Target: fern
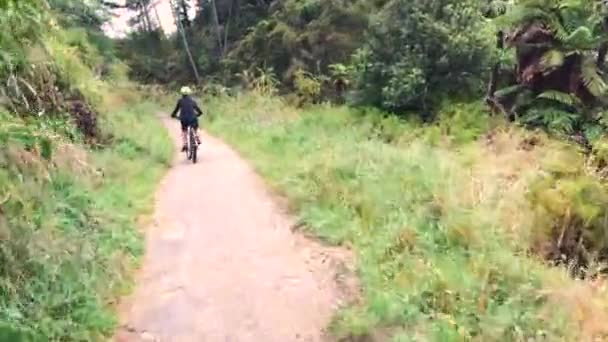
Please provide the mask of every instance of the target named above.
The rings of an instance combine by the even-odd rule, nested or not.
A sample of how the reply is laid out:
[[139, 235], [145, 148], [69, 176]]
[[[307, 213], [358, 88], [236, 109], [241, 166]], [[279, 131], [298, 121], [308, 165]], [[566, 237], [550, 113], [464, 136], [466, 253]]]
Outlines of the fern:
[[496, 19], [496, 23], [504, 28], [520, 27], [532, 23], [542, 23], [552, 32], [557, 40], [567, 49], [590, 50], [596, 47], [599, 41], [604, 38], [596, 34], [596, 28], [601, 25], [602, 16], [599, 15], [597, 10], [591, 5], [592, 1], [586, 0], [522, 0], [508, 9], [503, 15]]
[[544, 117], [544, 124], [548, 127], [550, 131], [557, 133], [566, 133], [568, 134], [573, 132], [575, 123], [578, 117], [577, 115], [572, 113], [561, 111], [549, 111]]
[[553, 90], [552, 90], [541, 93], [537, 97], [537, 99], [544, 99], [552, 101], [571, 107], [575, 107], [581, 105], [581, 100], [577, 97], [571, 94]]
[[558, 134], [568, 134], [572, 133], [577, 122], [581, 118], [578, 114], [547, 107], [546, 109], [536, 109], [530, 110], [527, 114], [522, 117], [521, 121], [525, 124], [535, 126], [543, 126], [553, 133]]
[[505, 97], [515, 93], [519, 92], [525, 88], [523, 85], [516, 84], [516, 85], [511, 86], [500, 89], [495, 92], [495, 96], [501, 98], [501, 97]]
[[563, 43], [573, 48], [582, 50], [591, 48], [595, 46], [595, 42], [596, 40], [593, 36], [591, 29], [585, 26], [578, 26], [575, 30], [571, 32], [563, 39]]

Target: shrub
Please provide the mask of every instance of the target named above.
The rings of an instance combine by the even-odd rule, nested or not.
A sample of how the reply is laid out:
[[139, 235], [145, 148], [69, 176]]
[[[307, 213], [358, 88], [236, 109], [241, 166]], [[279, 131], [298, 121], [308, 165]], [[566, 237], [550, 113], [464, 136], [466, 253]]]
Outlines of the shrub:
[[534, 251], [545, 258], [559, 264], [564, 264], [570, 267], [574, 275], [585, 277], [605, 270], [588, 269], [598, 261], [603, 262], [608, 261], [608, 188], [594, 175], [589, 173], [582, 167], [583, 163], [582, 157], [572, 150], [551, 155], [551, 160], [545, 163], [548, 167], [546, 174], [539, 176], [531, 185], [528, 199], [535, 214], [534, 234], [532, 243]]
[[297, 94], [299, 98], [299, 105], [309, 104], [317, 102], [321, 93], [321, 82], [315, 77], [309, 73], [301, 69], [295, 73], [294, 83]]
[[426, 110], [439, 104], [439, 99], [456, 94], [465, 94], [477, 91], [481, 77], [487, 69], [491, 48], [491, 36], [484, 28], [484, 20], [477, 1], [450, 0], [446, 1], [425, 1], [391, 0], [373, 19], [370, 25], [365, 44], [356, 54], [354, 60], [355, 69], [353, 77], [357, 91], [358, 101], [392, 110], [417, 109]]

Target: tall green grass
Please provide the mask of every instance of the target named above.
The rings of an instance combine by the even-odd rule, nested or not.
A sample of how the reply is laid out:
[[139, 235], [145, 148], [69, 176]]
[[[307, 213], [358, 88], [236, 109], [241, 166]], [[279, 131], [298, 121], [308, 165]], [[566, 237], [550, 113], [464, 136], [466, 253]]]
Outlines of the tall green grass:
[[[101, 45], [92, 43], [89, 29], [60, 26], [69, 21], [56, 17], [67, 14], [54, 7], [51, 12], [46, 1], [1, 1], [0, 69], [2, 100], [0, 106], [0, 341], [100, 341], [111, 333], [116, 323], [113, 307], [116, 297], [128, 288], [129, 271], [142, 253], [141, 237], [137, 230], [137, 219], [152, 209], [152, 194], [171, 157], [171, 141], [155, 116], [155, 105], [148, 103], [133, 105], [134, 100], [141, 100], [127, 79], [125, 65], [111, 63], [111, 51], [100, 51]], [[101, 146], [87, 145], [71, 120], [78, 114], [72, 108], [72, 101], [84, 102], [101, 124], [101, 134], [87, 141]], [[87, 125], [91, 132], [97, 132], [94, 119]]]
[[574, 152], [566, 146], [543, 138], [544, 146], [528, 152], [519, 145], [527, 136], [515, 129], [502, 128], [487, 120], [478, 105], [464, 105], [445, 111], [442, 122], [431, 126], [423, 126], [375, 113], [319, 105], [300, 112], [278, 100], [249, 95], [232, 98], [213, 98], [207, 106], [211, 116], [208, 126], [211, 131], [236, 147], [246, 158], [250, 159], [272, 187], [289, 198], [295, 215], [307, 229], [331, 243], [350, 247], [356, 252], [358, 272], [362, 286], [362, 297], [359, 302], [341, 311], [331, 326], [337, 338], [355, 337], [381, 341], [501, 341], [558, 340], [577, 341], [589, 337], [605, 336], [600, 317], [606, 317], [607, 293], [570, 279], [561, 269], [548, 267], [540, 258], [530, 254], [531, 236], [535, 234], [536, 212], [526, 197], [527, 184], [541, 176], [545, 158], [569, 156]]
[[[5, 136], [5, 144], [0, 150], [0, 295], [0, 341], [36, 340], [45, 341], [87, 341], [102, 340], [111, 333], [117, 323], [113, 307], [116, 297], [127, 290], [129, 285], [129, 273], [143, 252], [142, 240], [137, 228], [138, 219], [152, 210], [154, 189], [171, 159], [171, 141], [155, 115], [155, 106], [148, 102], [106, 114], [102, 123], [104, 131], [112, 134], [111, 144], [94, 151], [66, 140], [56, 130], [60, 125], [42, 121], [27, 124], [6, 118], [0, 122], [0, 127], [11, 126], [9, 132], [15, 132], [14, 127], [21, 127], [25, 134]], [[25, 138], [36, 135], [47, 136], [51, 152], [47, 159], [43, 158], [40, 147], [32, 146]]]

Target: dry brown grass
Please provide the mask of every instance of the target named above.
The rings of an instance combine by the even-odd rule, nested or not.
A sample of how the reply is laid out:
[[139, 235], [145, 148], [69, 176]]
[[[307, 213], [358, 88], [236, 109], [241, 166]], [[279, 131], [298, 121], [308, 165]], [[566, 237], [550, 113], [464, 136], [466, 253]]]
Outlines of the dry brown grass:
[[[472, 193], [468, 198], [477, 209], [493, 202], [497, 204], [495, 209], [499, 219], [495, 224], [510, 235], [515, 247], [523, 248], [522, 252], [543, 250], [542, 244], [554, 244], [555, 242], [546, 240], [549, 236], [539, 235], [537, 214], [529, 201], [525, 196], [530, 183], [545, 172], [547, 165], [554, 163], [582, 165], [576, 150], [571, 146], [551, 140], [539, 133], [528, 133], [514, 128], [491, 133], [481, 149], [482, 154], [476, 156], [471, 175], [471, 182], [467, 185]], [[557, 269], [546, 273], [544, 294], [549, 298], [548, 310], [557, 307], [563, 308], [568, 312], [575, 330], [579, 331], [581, 341], [608, 341], [608, 279], [602, 276], [587, 280], [573, 280], [564, 272]]]
[[[572, 329], [579, 331], [580, 341], [590, 342], [595, 341], [608, 341], [608, 303], [608, 292], [606, 279], [599, 278], [594, 280], [573, 280], [563, 273], [555, 272], [554, 277], [547, 277], [545, 284], [546, 289], [543, 294], [547, 296], [552, 304], [549, 308], [554, 307], [560, 307], [569, 313], [570, 320], [568, 323], [572, 325]], [[546, 312], [547, 317], [551, 315], [551, 312]]]

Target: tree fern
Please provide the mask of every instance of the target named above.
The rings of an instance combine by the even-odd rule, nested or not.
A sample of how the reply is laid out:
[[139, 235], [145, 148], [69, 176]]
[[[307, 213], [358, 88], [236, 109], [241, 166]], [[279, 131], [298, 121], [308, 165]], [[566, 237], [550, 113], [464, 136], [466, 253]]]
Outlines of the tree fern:
[[595, 29], [601, 22], [602, 17], [597, 15], [597, 11], [589, 4], [594, 1], [588, 0], [523, 0], [512, 6], [501, 16], [495, 22], [504, 29], [512, 29], [513, 27], [524, 26], [533, 23], [542, 23], [554, 36], [560, 43], [571, 48], [585, 50], [591, 49], [597, 44], [599, 37], [594, 35]]
[[503, 14], [508, 10], [511, 5], [512, 7], [512, 1], [508, 0], [491, 0], [484, 8], [485, 13], [487, 13], [487, 16], [493, 17], [498, 16]]

